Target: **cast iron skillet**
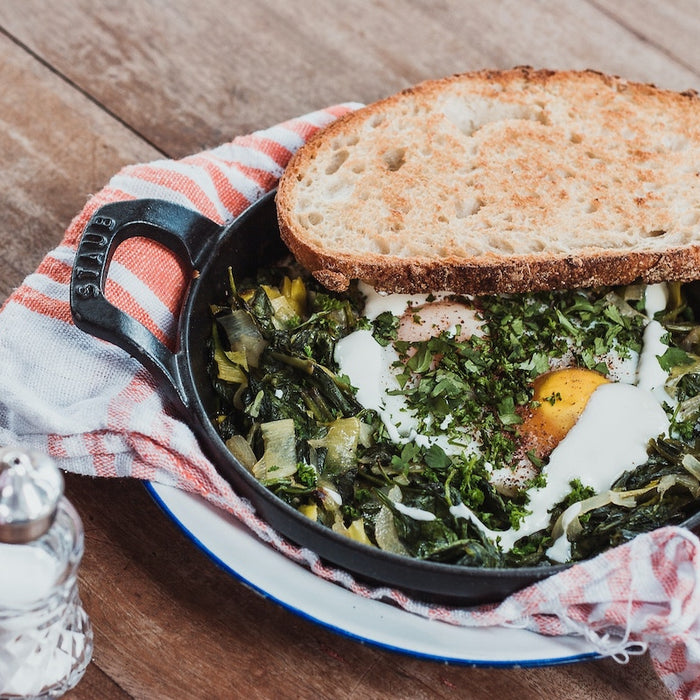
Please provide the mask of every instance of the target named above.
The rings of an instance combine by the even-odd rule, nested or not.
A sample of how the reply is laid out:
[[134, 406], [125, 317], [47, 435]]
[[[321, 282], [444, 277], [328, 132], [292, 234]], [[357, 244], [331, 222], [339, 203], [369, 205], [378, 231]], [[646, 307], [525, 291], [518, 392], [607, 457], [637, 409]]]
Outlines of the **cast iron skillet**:
[[[188, 209], [160, 200], [138, 200], [105, 205], [94, 215], [85, 230], [78, 249], [71, 282], [70, 301], [75, 325], [84, 331], [121, 347], [142, 363], [160, 382], [176, 410], [194, 431], [205, 454], [239, 494], [250, 500], [262, 518], [288, 539], [317, 553], [327, 562], [352, 572], [360, 582], [394, 586], [417, 598], [436, 602], [465, 605], [499, 601], [517, 590], [564, 569], [567, 565], [505, 569], [470, 568], [417, 560], [362, 545], [306, 518], [262, 486], [229, 452], [210, 420], [217, 403], [206, 371], [206, 345], [210, 331], [209, 305], [225, 298], [229, 265], [237, 278], [280, 259], [287, 251], [279, 236], [273, 192], [265, 196], [229, 225], [222, 227]], [[121, 241], [137, 236], [154, 239], [175, 253], [192, 278], [179, 317], [176, 352], [171, 352], [139, 323], [106, 300], [104, 292], [110, 259]], [[688, 527], [697, 527], [700, 521], [700, 513], [683, 523]]]

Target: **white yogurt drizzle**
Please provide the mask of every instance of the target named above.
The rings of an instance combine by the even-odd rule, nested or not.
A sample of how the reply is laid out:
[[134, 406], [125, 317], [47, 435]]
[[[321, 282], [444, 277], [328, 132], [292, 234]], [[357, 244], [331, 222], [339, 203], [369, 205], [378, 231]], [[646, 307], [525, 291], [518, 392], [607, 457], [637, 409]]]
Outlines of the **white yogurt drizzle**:
[[437, 518], [432, 512], [413, 507], [407, 506], [400, 502], [394, 500], [393, 505], [395, 506], [396, 510], [409, 517], [415, 520], [422, 521], [433, 521]]
[[[591, 396], [581, 417], [552, 453], [543, 470], [545, 486], [528, 489], [528, 514], [516, 529], [498, 531], [488, 528], [463, 502], [450, 508], [454, 517], [468, 519], [505, 552], [512, 550], [518, 540], [546, 528], [550, 520], [550, 508], [564, 499], [570, 491], [570, 484], [575, 478], [598, 493], [607, 489], [624, 472], [646, 462], [648, 440], [668, 431], [669, 421], [661, 404], [672, 402], [664, 388], [667, 375], [656, 358], [667, 349], [661, 339], [665, 333], [662, 325], [653, 319], [655, 313], [664, 309], [667, 303], [666, 284], [647, 286], [645, 297], [645, 312], [650, 319], [645, 330], [637, 374], [637, 384], [615, 383], [601, 385]], [[378, 412], [391, 439], [398, 444], [413, 441], [426, 446], [436, 441], [448, 454], [465, 451], [465, 447], [449, 444], [444, 436], [426, 436], [416, 433], [417, 421], [401, 395], [391, 396], [386, 392], [398, 388], [395, 376], [386, 369], [400, 359], [391, 345], [382, 348], [374, 339], [370, 331], [356, 331], [340, 341], [336, 349], [336, 359], [342, 371], [358, 389], [357, 399], [365, 407]], [[382, 295], [363, 284], [362, 292], [367, 296], [365, 315], [370, 319], [387, 310], [400, 317], [410, 305], [418, 306], [427, 302], [427, 295]], [[563, 515], [564, 533], [546, 553], [552, 560], [564, 562], [570, 558], [570, 545], [566, 536], [566, 526], [579, 514], [579, 504], [575, 504]], [[418, 520], [434, 520], [435, 514], [396, 503], [398, 511]]]
[[675, 402], [664, 389], [668, 374], [661, 366], [657, 358], [665, 352], [667, 346], [662, 340], [666, 332], [662, 325], [653, 318], [656, 313], [665, 309], [668, 302], [668, 293], [666, 284], [656, 284], [647, 286], [645, 293], [645, 311], [650, 320], [645, 329], [643, 337], [643, 352], [640, 359], [637, 371], [637, 387], [651, 391], [660, 403], [666, 402], [672, 406]]
[[414, 415], [407, 407], [405, 397], [401, 395], [392, 395], [387, 392], [400, 389], [396, 376], [389, 369], [393, 363], [399, 361], [399, 356], [391, 344], [384, 347], [377, 343], [370, 330], [358, 330], [341, 339], [336, 345], [335, 358], [341, 372], [347, 376], [353, 386], [357, 388], [356, 398], [363, 407], [376, 411], [381, 418], [391, 440], [398, 445], [416, 439], [416, 421]]

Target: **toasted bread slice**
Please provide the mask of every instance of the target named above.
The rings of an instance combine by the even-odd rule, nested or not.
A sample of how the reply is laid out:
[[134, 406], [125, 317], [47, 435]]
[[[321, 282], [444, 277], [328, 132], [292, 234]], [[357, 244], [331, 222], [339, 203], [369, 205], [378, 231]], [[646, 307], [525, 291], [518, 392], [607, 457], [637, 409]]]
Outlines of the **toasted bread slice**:
[[282, 238], [300, 262], [331, 290], [343, 290], [354, 277], [385, 291], [400, 292], [447, 290], [464, 293], [500, 293], [700, 278], [700, 101], [694, 91], [676, 93], [590, 71], [543, 71], [524, 67], [511, 70], [473, 72], [424, 83], [354, 112], [325, 128], [293, 157], [278, 187], [277, 206]]

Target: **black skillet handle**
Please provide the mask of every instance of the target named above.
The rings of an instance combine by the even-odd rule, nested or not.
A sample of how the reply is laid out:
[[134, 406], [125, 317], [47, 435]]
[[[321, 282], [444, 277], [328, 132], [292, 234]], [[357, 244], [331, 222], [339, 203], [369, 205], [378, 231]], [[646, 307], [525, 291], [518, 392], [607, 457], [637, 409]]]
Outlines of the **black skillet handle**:
[[87, 333], [107, 341], [127, 351], [159, 379], [164, 379], [170, 395], [186, 409], [189, 403], [181, 381], [177, 357], [143, 325], [108, 301], [105, 295], [105, 287], [109, 265], [114, 252], [123, 241], [136, 236], [151, 239], [163, 245], [176, 255], [191, 278], [199, 268], [218, 238], [221, 228], [218, 224], [189, 209], [166, 201], [144, 199], [107, 204], [99, 209], [87, 225], [78, 247], [71, 279], [70, 302], [73, 319], [76, 326]]

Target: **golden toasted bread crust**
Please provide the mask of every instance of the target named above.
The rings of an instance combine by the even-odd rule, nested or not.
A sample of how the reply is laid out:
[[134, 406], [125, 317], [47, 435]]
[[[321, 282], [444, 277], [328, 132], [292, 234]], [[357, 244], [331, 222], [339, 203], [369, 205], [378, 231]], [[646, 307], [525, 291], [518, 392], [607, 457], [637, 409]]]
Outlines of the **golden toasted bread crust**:
[[501, 293], [700, 278], [700, 102], [694, 92], [676, 93], [590, 71], [545, 71], [522, 67], [507, 71], [479, 71], [423, 83], [346, 116], [324, 129], [294, 156], [279, 184], [277, 206], [281, 237], [300, 262], [329, 289], [344, 290], [352, 279], [361, 279], [386, 292], [412, 292], [445, 289], [463, 293]]

